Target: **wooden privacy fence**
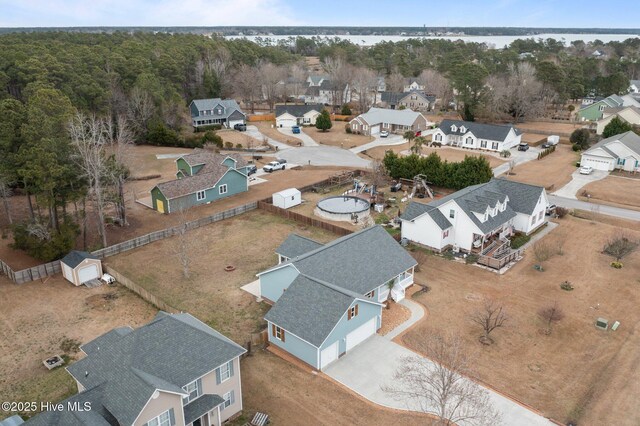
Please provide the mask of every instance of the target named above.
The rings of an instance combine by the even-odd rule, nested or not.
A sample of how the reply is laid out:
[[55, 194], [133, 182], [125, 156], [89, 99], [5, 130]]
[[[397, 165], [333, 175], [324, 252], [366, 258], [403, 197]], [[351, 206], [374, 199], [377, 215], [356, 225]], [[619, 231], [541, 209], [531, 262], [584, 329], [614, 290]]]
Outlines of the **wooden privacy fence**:
[[276, 214], [284, 218], [305, 224], [305, 225], [317, 227], [334, 233], [340, 236], [351, 234], [354, 231], [313, 218], [275, 206], [264, 201], [258, 201], [258, 208], [265, 211]]
[[140, 296], [143, 299], [163, 311], [171, 313], [180, 313], [181, 311], [171, 306], [144, 288], [137, 284], [108, 265], [104, 265], [103, 268], [105, 272], [113, 276], [117, 282], [121, 284]]
[[[92, 254], [102, 259], [111, 256], [167, 238], [177, 234], [181, 228], [181, 225], [154, 232], [120, 243], [92, 252]], [[59, 260], [29, 268], [19, 271], [15, 271], [4, 262], [0, 260], [0, 268], [4, 274], [16, 284], [20, 284], [44, 278], [61, 272], [61, 265]], [[219, 221], [239, 215], [249, 211], [257, 209], [257, 202], [252, 202], [247, 204], [223, 211], [212, 215], [188, 222], [184, 225], [188, 230], [192, 230]]]
[[260, 115], [248, 115], [247, 117], [247, 121], [250, 122], [256, 122], [271, 121], [275, 121], [275, 115], [273, 114], [264, 114]]

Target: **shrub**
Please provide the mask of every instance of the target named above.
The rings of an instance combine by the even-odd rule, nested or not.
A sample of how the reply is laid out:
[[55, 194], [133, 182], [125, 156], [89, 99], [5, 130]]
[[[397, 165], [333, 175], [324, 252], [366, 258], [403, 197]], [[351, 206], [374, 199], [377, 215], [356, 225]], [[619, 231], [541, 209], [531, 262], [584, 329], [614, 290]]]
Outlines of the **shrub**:
[[[31, 224], [18, 224], [13, 227], [14, 243], [12, 247], [23, 250], [36, 259], [48, 262], [61, 258], [74, 248], [75, 244], [75, 240], [80, 233], [78, 226], [67, 217], [60, 226], [60, 231], [48, 230], [42, 226]], [[41, 232], [35, 232], [37, 226]]]
[[442, 143], [440, 142], [432, 142], [431, 145], [433, 147], [438, 148], [442, 146]]
[[479, 258], [479, 256], [474, 254], [469, 254], [465, 259], [466, 264], [473, 264], [477, 262]]
[[351, 115], [352, 113], [351, 109], [350, 108], [347, 104], [344, 104], [341, 109], [341, 115]]
[[347, 134], [351, 134], [353, 133], [351, 128], [349, 124], [345, 125], [345, 130]]
[[185, 145], [184, 140], [181, 139], [177, 132], [169, 128], [163, 122], [156, 122], [149, 125], [147, 137], [147, 142], [152, 145], [161, 146], [174, 146], [179, 147]]
[[444, 252], [443, 251], [442, 255], [445, 259], [449, 260], [453, 260], [455, 257], [452, 251], [450, 250], [448, 250]]
[[623, 234], [619, 234], [612, 237], [608, 240], [603, 249], [603, 253], [607, 254], [615, 258], [616, 262], [618, 262], [624, 257], [636, 250], [638, 246], [638, 242], [630, 239], [627, 235]]
[[580, 145], [576, 144], [573, 144], [572, 146], [572, 150], [576, 152], [581, 150], [581, 149]]
[[572, 291], [574, 288], [572, 284], [568, 281], [565, 281], [559, 285], [562, 290], [568, 291]]
[[507, 158], [511, 156], [511, 151], [508, 149], [504, 149], [500, 152], [500, 156], [504, 158]]
[[228, 149], [234, 148], [233, 147], [233, 143], [228, 141], [224, 143], [224, 147]]
[[203, 144], [211, 143], [215, 145], [219, 148], [223, 148], [223, 139], [217, 134], [213, 131], [207, 131], [203, 137], [202, 138]]
[[616, 269], [621, 269], [623, 266], [624, 265], [620, 262], [616, 261], [612, 262], [611, 262], [610, 266]]
[[520, 248], [528, 242], [529, 242], [531, 238], [529, 235], [521, 234], [516, 234], [511, 240], [511, 248], [516, 249]]
[[195, 133], [211, 131], [211, 130], [216, 131], [214, 130], [219, 130], [223, 127], [222, 126], [221, 124], [214, 124], [212, 125], [200, 126], [194, 129], [194, 131]]
[[577, 129], [572, 132], [570, 138], [570, 142], [575, 145], [577, 145], [583, 150], [588, 148], [590, 143], [591, 135], [590, 131], [587, 129]]
[[556, 207], [555, 212], [559, 219], [560, 218], [564, 218], [569, 212], [570, 211], [566, 208], [562, 207]]
[[237, 143], [236, 146], [237, 149], [243, 149], [243, 145], [241, 143]]

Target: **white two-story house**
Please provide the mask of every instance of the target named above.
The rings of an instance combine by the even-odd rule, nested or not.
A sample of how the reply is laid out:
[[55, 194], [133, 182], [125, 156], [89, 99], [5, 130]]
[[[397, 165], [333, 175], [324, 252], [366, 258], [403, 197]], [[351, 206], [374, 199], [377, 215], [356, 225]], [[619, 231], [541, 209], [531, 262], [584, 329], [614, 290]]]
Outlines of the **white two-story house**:
[[514, 127], [509, 125], [498, 125], [486, 124], [457, 120], [443, 120], [435, 131], [432, 136], [432, 141], [451, 146], [472, 149], [495, 151], [499, 152], [505, 149], [510, 149], [518, 145], [521, 141], [521, 137], [522, 133]]

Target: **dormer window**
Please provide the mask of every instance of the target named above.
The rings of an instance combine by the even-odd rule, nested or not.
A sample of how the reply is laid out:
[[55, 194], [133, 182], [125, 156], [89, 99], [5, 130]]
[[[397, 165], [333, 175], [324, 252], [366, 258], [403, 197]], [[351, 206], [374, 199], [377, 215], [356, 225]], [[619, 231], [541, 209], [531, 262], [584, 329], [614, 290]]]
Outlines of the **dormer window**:
[[460, 132], [462, 133], [466, 133], [466, 129], [467, 130], [465, 126], [461, 126], [460, 128]]
[[456, 125], [452, 125], [451, 127], [451, 131], [454, 132], [458, 131], [457, 130], [457, 126]]
[[216, 110], [215, 109], [217, 115], [222, 115], [223, 113], [223, 108], [221, 107], [217, 107]]

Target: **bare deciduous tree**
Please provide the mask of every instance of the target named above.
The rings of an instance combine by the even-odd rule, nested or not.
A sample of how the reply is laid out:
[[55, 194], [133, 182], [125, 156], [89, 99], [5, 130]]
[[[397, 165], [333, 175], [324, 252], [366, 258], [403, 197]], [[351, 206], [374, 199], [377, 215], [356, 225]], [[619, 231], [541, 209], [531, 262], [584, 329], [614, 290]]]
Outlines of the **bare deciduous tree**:
[[493, 339], [490, 337], [490, 333], [495, 329], [503, 327], [508, 318], [504, 308], [502, 305], [491, 299], [485, 299], [483, 306], [471, 314], [470, 320], [481, 327], [484, 334], [480, 337], [480, 341], [484, 344], [489, 344], [493, 343]]
[[189, 219], [189, 215], [185, 206], [180, 205], [177, 210], [173, 213], [177, 218], [177, 223], [174, 227], [174, 237], [171, 242], [172, 243], [170, 248], [173, 254], [177, 259], [182, 269], [182, 274], [185, 279], [189, 279], [191, 276], [191, 267], [195, 241], [188, 227]]
[[351, 66], [341, 57], [327, 57], [324, 61], [323, 66], [329, 77], [330, 83], [330, 88], [332, 95], [332, 102], [333, 106], [337, 106], [341, 105], [347, 101], [345, 98], [345, 89], [351, 82], [353, 75]]
[[146, 91], [137, 87], [135, 87], [130, 93], [128, 105], [128, 117], [138, 137], [139, 136], [146, 134], [148, 121], [151, 119], [155, 111], [155, 104], [150, 94]]
[[546, 334], [551, 334], [552, 327], [552, 323], [558, 322], [562, 320], [565, 316], [563, 311], [558, 305], [555, 301], [554, 304], [541, 308], [538, 312], [539, 317], [547, 323], [547, 328], [545, 331]]
[[603, 253], [604, 253], [613, 257], [618, 261], [630, 254], [638, 248], [638, 242], [634, 240], [629, 236], [624, 233], [619, 233], [609, 238], [603, 249]]
[[134, 135], [127, 118], [123, 115], [119, 115], [114, 122], [110, 117], [106, 119], [106, 131], [113, 157], [113, 161], [109, 170], [109, 178], [113, 182], [116, 189], [115, 203], [118, 222], [122, 227], [128, 225], [126, 213], [126, 204], [124, 186], [129, 170], [129, 162]]
[[533, 249], [534, 255], [538, 263], [540, 264], [548, 260], [553, 254], [553, 250], [551, 246], [544, 241], [540, 240], [533, 244]]
[[363, 113], [366, 112], [375, 100], [378, 82], [376, 74], [372, 70], [362, 67], [360, 68], [354, 69], [352, 81], [352, 90], [353, 94], [352, 99], [356, 98], [358, 103], [359, 111]]
[[489, 78], [487, 84], [491, 88], [488, 105], [489, 112], [499, 115], [507, 115], [512, 117], [516, 123], [525, 118], [539, 117], [544, 111], [545, 104], [544, 89], [542, 83], [537, 80], [535, 69], [529, 62], [523, 62], [516, 65], [510, 64], [506, 76], [493, 76]]
[[257, 69], [246, 64], [242, 64], [236, 72], [233, 82], [234, 90], [235, 94], [241, 98], [244, 102], [250, 106], [251, 113], [255, 113], [255, 101], [260, 95], [260, 90], [261, 86]]
[[280, 89], [280, 84], [283, 83], [286, 78], [286, 69], [280, 66], [275, 65], [269, 62], [261, 62], [258, 66], [259, 71], [258, 76], [260, 80], [262, 95], [269, 105], [269, 110], [272, 111], [278, 96], [282, 93], [282, 89]]
[[469, 358], [459, 338], [452, 336], [444, 337], [432, 334], [428, 339], [419, 343], [416, 349], [428, 357], [412, 356], [403, 358], [401, 365], [395, 373], [394, 384], [382, 387], [383, 391], [390, 393], [396, 398], [404, 401], [420, 411], [438, 416], [443, 425], [465, 424], [474, 425], [491, 425], [500, 424], [500, 415], [494, 408], [488, 391], [466, 377], [470, 374]]
[[395, 71], [389, 75], [386, 79], [386, 90], [393, 92], [402, 92], [404, 89], [404, 83], [405, 79], [399, 72]]
[[437, 100], [440, 100], [441, 107], [447, 107], [449, 103], [453, 98], [453, 94], [451, 86], [447, 78], [433, 69], [424, 69], [419, 76], [419, 82], [425, 86], [425, 92], [435, 96]]
[[94, 204], [98, 222], [98, 229], [103, 247], [107, 247], [107, 240], [105, 224], [105, 195], [104, 180], [107, 168], [107, 163], [104, 148], [107, 141], [104, 123], [103, 121], [94, 116], [86, 116], [79, 112], [71, 121], [69, 125], [69, 131], [74, 148], [76, 161], [88, 183], [90, 193], [93, 195]]
[[302, 65], [296, 63], [290, 66], [288, 73], [289, 78], [287, 82], [287, 93], [293, 96], [297, 102], [301, 95], [304, 95], [304, 88], [306, 87], [306, 83], [307, 73], [305, 69]]

